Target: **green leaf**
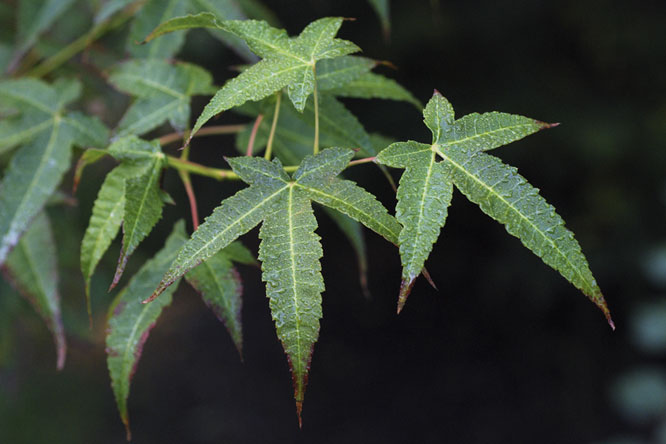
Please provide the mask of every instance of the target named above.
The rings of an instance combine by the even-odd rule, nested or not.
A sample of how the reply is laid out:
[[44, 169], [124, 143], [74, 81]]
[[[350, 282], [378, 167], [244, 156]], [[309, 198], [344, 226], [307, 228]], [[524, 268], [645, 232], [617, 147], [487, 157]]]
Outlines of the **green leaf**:
[[317, 224], [307, 195], [294, 187], [289, 187], [287, 192], [282, 194], [266, 217], [260, 231], [261, 242], [259, 252], [259, 258], [262, 262], [262, 279], [266, 284], [266, 293], [269, 298], [272, 317], [276, 325], [277, 334], [282, 343], [291, 368], [297, 412], [300, 419], [313, 348], [319, 334], [319, 320], [322, 316], [321, 303], [321, 293], [325, 290], [319, 260], [324, 255], [318, 237], [314, 232]]
[[368, 0], [371, 5], [380, 19], [384, 32], [387, 37], [390, 32], [390, 15], [389, 0]]
[[140, 139], [135, 136], [126, 136], [121, 138], [120, 138], [110, 145], [107, 150], [109, 154], [119, 161], [142, 161], [151, 162], [155, 159], [161, 157], [161, 149], [159, 143], [156, 141], [148, 142], [144, 140]]
[[174, 57], [180, 50], [186, 37], [180, 33], [172, 34], [152, 43], [148, 45], [139, 45], [152, 30], [161, 23], [169, 19], [185, 14], [188, 2], [185, 0], [162, 0], [158, 1], [148, 1], [134, 17], [129, 33], [126, 47], [129, 53], [136, 58], [143, 58], [164, 59]]
[[18, 10], [18, 18], [16, 50], [16, 56], [20, 56], [36, 43], [39, 36], [52, 26], [55, 21], [74, 3], [74, 0], [20, 0]]
[[331, 59], [325, 59], [318, 62], [316, 66], [318, 91], [325, 91], [341, 87], [357, 79], [372, 69], [378, 63], [373, 60], [364, 57], [354, 56], [344, 56]]
[[161, 217], [164, 202], [160, 196], [159, 180], [165, 163], [160, 159], [155, 159], [147, 170], [139, 176], [127, 179], [125, 189], [125, 205], [123, 219], [123, 235], [122, 246], [115, 274], [110, 288], [115, 287], [121, 278], [128, 260], [140, 243], [152, 230]]
[[267, 284], [267, 294], [278, 334], [290, 362], [299, 422], [313, 346], [317, 339], [321, 314], [321, 293], [324, 289], [319, 260], [322, 254], [319, 238], [314, 232], [317, 224], [309, 201], [314, 200], [344, 213], [397, 243], [400, 225], [373, 196], [352, 182], [335, 178], [347, 165], [355, 153], [350, 149], [333, 148], [323, 150], [317, 155], [306, 157], [290, 179], [277, 159], [271, 162], [261, 158], [244, 156], [227, 160], [235, 173], [250, 186], [222, 202], [185, 244], [148, 301], [155, 299], [171, 284], [203, 261], [207, 260], [238, 237], [263, 222], [260, 231], [261, 242], [259, 256], [262, 263], [262, 278]]
[[187, 273], [184, 279], [199, 293], [206, 304], [225, 325], [238, 351], [242, 355], [242, 322], [241, 318], [242, 298], [242, 284], [239, 273], [235, 270], [225, 248]]
[[57, 369], [61, 370], [64, 366], [66, 354], [66, 341], [61, 316], [58, 289], [58, 275], [56, 253], [56, 249], [49, 220], [45, 213], [40, 213], [36, 218], [7, 259], [5, 269], [11, 281], [18, 291], [28, 299], [45, 322], [53, 335], [56, 347], [57, 357]]
[[138, 176], [144, 172], [147, 167], [145, 163], [127, 162], [118, 166], [108, 173], [99, 191], [93, 207], [89, 223], [82, 241], [80, 256], [82, 273], [84, 277], [86, 297], [90, 301], [90, 281], [97, 265], [119, 231], [124, 216], [125, 206], [125, 184], [127, 179]]
[[71, 152], [71, 136], [60, 124], [54, 124], [50, 132], [42, 132], [28, 144], [22, 147], [13, 157], [0, 186], [0, 264], [4, 263], [8, 253], [16, 245], [34, 217], [40, 212], [51, 194], [56, 188], [69, 167]]
[[453, 106], [436, 91], [424, 110], [424, 121], [433, 134], [433, 141], [431, 145], [414, 142], [394, 143], [380, 153], [376, 161], [393, 167], [406, 168], [400, 181], [396, 216], [403, 226], [399, 239], [403, 271], [403, 280], [399, 297], [398, 310], [402, 308], [414, 281], [438, 236], [445, 221], [453, 184], [470, 200], [478, 204], [485, 213], [506, 226], [507, 231], [521, 240], [523, 244], [590, 298], [604, 313], [610, 325], [614, 327], [604, 299], [578, 243], [559, 215], [515, 169], [504, 164], [498, 159], [482, 152], [519, 139], [538, 130], [554, 126], [527, 118], [499, 113], [474, 114], [455, 120]]
[[371, 99], [375, 98], [409, 102], [421, 110], [422, 104], [412, 94], [395, 81], [376, 73], [368, 72], [342, 86], [329, 89], [329, 93], [339, 97]]
[[141, 302], [157, 284], [186, 238], [184, 222], [180, 221], [175, 226], [164, 247], [150, 260], [146, 262], [123, 290], [119, 293], [110, 309], [106, 342], [107, 361], [112, 387], [121, 419], [125, 425], [129, 436], [129, 421], [127, 405], [131, 380], [135, 372], [145, 343], [151, 330], [154, 326], [165, 307], [171, 303], [173, 293], [177, 286], [175, 285], [166, 292], [160, 300], [150, 304], [142, 304]]
[[270, 27], [266, 22], [249, 20], [245, 21], [226, 21], [218, 23], [221, 28], [235, 34], [244, 40], [252, 50], [263, 59], [227, 83], [211, 100], [197, 120], [191, 133], [196, 133], [204, 123], [217, 114], [249, 101], [258, 101], [286, 87], [290, 98], [297, 110], [302, 111], [309, 96], [314, 91], [315, 83], [314, 68], [318, 60], [343, 56], [359, 50], [357, 46], [350, 42], [334, 38], [342, 22], [342, 18], [324, 18], [309, 24], [298, 37], [292, 39], [287, 36], [286, 32]]
[[177, 131], [184, 131], [189, 125], [191, 95], [206, 94], [211, 90], [212, 78], [207, 71], [195, 65], [180, 63], [172, 65], [162, 60], [150, 60], [132, 60], [118, 66], [112, 73], [109, 80], [116, 88], [137, 97], [136, 101], [131, 105], [119, 123], [117, 130], [118, 137], [133, 134], [143, 134], [157, 127], [168, 120]]
[[160, 24], [147, 35], [142, 43], [148, 43], [157, 38], [169, 33], [196, 28], [204, 28], [223, 29], [223, 26], [220, 20], [218, 20], [214, 13], [207, 12], [203, 12], [195, 15], [189, 15], [173, 18]]

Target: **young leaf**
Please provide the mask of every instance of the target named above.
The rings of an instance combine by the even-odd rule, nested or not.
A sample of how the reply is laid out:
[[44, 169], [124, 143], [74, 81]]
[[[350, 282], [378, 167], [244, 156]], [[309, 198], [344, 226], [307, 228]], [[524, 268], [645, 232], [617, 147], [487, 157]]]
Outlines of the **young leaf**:
[[285, 31], [273, 28], [265, 22], [252, 20], [240, 21], [229, 20], [219, 21], [211, 14], [202, 13], [195, 16], [176, 18], [162, 24], [149, 36], [147, 40], [171, 31], [196, 27], [218, 28], [232, 33], [243, 39], [254, 53], [264, 59], [242, 72], [238, 77], [229, 81], [211, 100], [195, 123], [192, 134], [196, 133], [208, 120], [217, 114], [249, 101], [258, 101], [286, 87], [288, 94], [296, 109], [302, 111], [309, 96], [315, 89], [315, 67], [318, 60], [340, 57], [358, 51], [358, 47], [351, 42], [334, 38], [342, 23], [342, 18], [323, 18], [309, 24], [297, 38], [289, 38]]
[[128, 260], [139, 244], [152, 230], [161, 217], [164, 202], [161, 197], [159, 185], [159, 179], [164, 165], [162, 159], [156, 158], [145, 172], [137, 177], [127, 179], [125, 187], [125, 205], [123, 219], [123, 241], [117, 268], [110, 288], [115, 287], [121, 278]]
[[[436, 91], [424, 111], [424, 121], [433, 134], [433, 141], [431, 145], [414, 142], [394, 143], [380, 153], [377, 160], [386, 165], [405, 168], [398, 191], [397, 217], [404, 226], [400, 234], [400, 247], [403, 266], [403, 280], [399, 300], [399, 310], [405, 301], [418, 268], [427, 257], [445, 219], [452, 184], [491, 217], [506, 226], [507, 231], [520, 239], [522, 243], [579, 289], [601, 309], [612, 328], [613, 324], [604, 299], [578, 243], [559, 215], [515, 169], [482, 152], [509, 143], [552, 125], [523, 117], [499, 113], [475, 114], [455, 120], [452, 105]], [[434, 161], [438, 156], [442, 162]]]
[[45, 213], [40, 213], [36, 218], [7, 259], [5, 269], [10, 281], [31, 303], [39, 314], [43, 318], [53, 335], [56, 347], [57, 357], [57, 369], [61, 370], [64, 366], [66, 354], [66, 344], [60, 309], [60, 304], [58, 292], [58, 278], [55, 246], [49, 220]]
[[185, 279], [202, 297], [207, 306], [211, 308], [220, 321], [224, 323], [238, 351], [242, 355], [242, 323], [241, 319], [242, 297], [242, 282], [227, 253], [226, 249], [223, 249], [187, 273]]
[[180, 221], [175, 226], [164, 247], [153, 258], [146, 262], [123, 290], [119, 293], [110, 309], [106, 342], [107, 361], [112, 387], [121, 419], [126, 427], [129, 439], [130, 434], [127, 404], [131, 380], [135, 372], [145, 343], [151, 330], [165, 307], [171, 303], [172, 295], [177, 286], [175, 285], [167, 291], [163, 298], [152, 304], [142, 304], [141, 300], [154, 288], [186, 238], [184, 221]]
[[250, 186], [224, 201], [185, 244], [153, 294], [146, 302], [155, 299], [170, 285], [201, 262], [207, 260], [235, 239], [263, 221], [260, 233], [261, 242], [259, 258], [262, 262], [262, 278], [267, 284], [267, 292], [278, 335], [282, 342], [291, 366], [299, 422], [313, 345], [318, 335], [321, 312], [321, 293], [324, 289], [319, 260], [322, 254], [319, 237], [313, 232], [317, 225], [309, 201], [314, 200], [339, 210], [397, 243], [400, 226], [373, 196], [351, 182], [335, 178], [347, 165], [355, 153], [350, 149], [332, 148], [305, 158], [290, 179], [277, 159], [271, 162], [261, 158], [243, 156], [227, 160], [235, 173]]
[[127, 179], [140, 175], [147, 167], [145, 163], [133, 162], [125, 162], [115, 168], [107, 174], [95, 201], [89, 223], [83, 238], [80, 255], [81, 259], [81, 269], [84, 277], [86, 297], [90, 301], [90, 281], [97, 265], [119, 231], [124, 216], [125, 202], [125, 183]]

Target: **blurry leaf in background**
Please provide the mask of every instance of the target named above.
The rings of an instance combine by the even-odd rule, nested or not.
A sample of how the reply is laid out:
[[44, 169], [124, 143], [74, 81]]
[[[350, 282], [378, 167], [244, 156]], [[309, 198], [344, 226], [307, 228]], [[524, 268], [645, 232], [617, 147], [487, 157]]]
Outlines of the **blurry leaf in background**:
[[647, 278], [655, 285], [666, 289], [666, 246], [662, 245], [652, 249], [647, 252], [642, 262], [643, 270]]
[[56, 255], [56, 248], [48, 216], [43, 212], [38, 215], [12, 252], [8, 257], [3, 270], [11, 283], [33, 306], [46, 323], [53, 335], [56, 346], [57, 358], [57, 369], [61, 370], [65, 365], [66, 349], [65, 335], [61, 316], [60, 299], [58, 292], [58, 269]]
[[212, 77], [208, 72], [198, 66], [186, 63], [177, 63], [173, 65], [163, 60], [131, 60], [117, 66], [111, 73], [109, 80], [117, 89], [137, 97], [119, 123], [116, 131], [118, 137], [131, 134], [140, 135], [152, 130], [168, 120], [172, 127], [178, 131], [184, 131], [189, 125], [191, 96], [211, 93]]
[[17, 39], [14, 56], [14, 61], [18, 61], [29, 48], [35, 44], [40, 34], [46, 31], [74, 2], [74, 0], [21, 0], [19, 3], [17, 23]]
[[389, 37], [391, 25], [390, 20], [390, 13], [389, 0], [368, 0], [371, 5], [375, 10], [381, 22], [385, 38]]
[[185, 33], [173, 33], [157, 41], [153, 42], [149, 45], [141, 45], [141, 43], [150, 32], [161, 23], [172, 18], [185, 14], [189, 0], [149, 0], [140, 10], [135, 16], [131, 26], [127, 41], [127, 49], [132, 56], [136, 58], [145, 58], [168, 59], [173, 57], [180, 51], [185, 39]]

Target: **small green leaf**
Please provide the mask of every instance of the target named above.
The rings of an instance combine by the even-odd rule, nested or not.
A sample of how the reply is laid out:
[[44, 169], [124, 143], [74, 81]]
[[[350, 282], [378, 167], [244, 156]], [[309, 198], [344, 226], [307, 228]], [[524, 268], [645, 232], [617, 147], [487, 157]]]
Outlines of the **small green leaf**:
[[177, 31], [183, 30], [187, 30], [195, 28], [204, 28], [223, 29], [222, 24], [213, 13], [207, 12], [203, 12], [195, 15], [188, 15], [180, 17], [175, 17], [160, 24], [147, 35], [142, 43], [147, 43], [163, 35]]
[[127, 162], [118, 166], [108, 173], [99, 191], [93, 207], [89, 223], [82, 241], [80, 254], [81, 268], [85, 283], [86, 299], [90, 301], [90, 281], [97, 265], [119, 231], [124, 216], [125, 206], [125, 183], [127, 179], [138, 176], [144, 172], [147, 167], [145, 163]]
[[199, 293], [206, 304], [225, 325], [238, 351], [242, 355], [242, 323], [241, 319], [242, 297], [242, 284], [238, 273], [233, 266], [225, 248], [187, 273], [184, 279]]
[[120, 138], [110, 145], [107, 150], [109, 154], [119, 161], [143, 161], [150, 162], [152, 161], [161, 155], [161, 149], [158, 141], [148, 142], [133, 136], [126, 136], [121, 138]]
[[49, 220], [45, 213], [40, 213], [34, 220], [31, 225], [7, 259], [5, 266], [6, 271], [15, 287], [29, 300], [39, 314], [43, 318], [53, 335], [56, 347], [57, 357], [57, 369], [61, 371], [64, 366], [66, 354], [66, 341], [62, 322], [58, 289], [58, 275], [56, 253], [56, 249]]
[[122, 246], [115, 274], [110, 288], [115, 287], [121, 278], [128, 260], [139, 244], [152, 230], [162, 216], [163, 202], [159, 187], [159, 180], [164, 165], [162, 159], [156, 159], [144, 173], [137, 177], [127, 179], [125, 189], [125, 205], [123, 219], [123, 235]]
[[97, 117], [90, 117], [78, 112], [71, 112], [62, 118], [62, 124], [66, 126], [72, 137], [74, 144], [84, 147], [94, 147], [101, 148], [107, 146], [109, 137], [109, 131]]
[[421, 110], [422, 104], [413, 95], [394, 80], [372, 72], [367, 72], [356, 79], [349, 82], [342, 86], [329, 89], [327, 92], [333, 95], [340, 97], [371, 99], [375, 98], [409, 102]]
[[173, 293], [178, 285], [171, 286], [159, 301], [149, 304], [140, 303], [157, 284], [186, 238], [184, 222], [180, 221], [175, 226], [164, 247], [150, 260], [146, 262], [123, 290], [119, 293], [110, 309], [106, 342], [107, 363], [111, 379], [112, 387], [121, 419], [126, 427], [129, 439], [130, 431], [127, 404], [131, 380], [136, 370], [145, 343], [151, 330], [154, 326], [165, 307], [171, 303]]

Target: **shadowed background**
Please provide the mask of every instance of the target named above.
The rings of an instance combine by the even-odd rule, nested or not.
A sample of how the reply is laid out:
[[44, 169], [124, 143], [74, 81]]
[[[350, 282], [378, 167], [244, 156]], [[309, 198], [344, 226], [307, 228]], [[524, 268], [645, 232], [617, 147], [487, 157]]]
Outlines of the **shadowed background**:
[[[240, 360], [224, 328], [184, 284], [150, 336], [133, 382], [129, 405], [135, 443], [440, 443], [666, 443], [666, 145], [666, 85], [663, 80], [666, 63], [666, 3], [644, 1], [637, 5], [608, 0], [564, 1], [393, 1], [390, 40], [383, 40], [380, 24], [367, 2], [356, 1], [264, 1], [293, 35], [311, 21], [327, 14], [357, 18], [343, 25], [340, 36], [358, 43], [366, 56], [392, 62], [398, 69], [379, 68], [426, 102], [435, 87], [452, 102], [457, 114], [498, 110], [563, 124], [492, 152], [516, 168], [555, 206], [577, 238], [608, 301], [618, 329], [612, 333], [596, 306], [456, 191], [446, 226], [426, 265], [440, 291], [419, 279], [401, 316], [395, 314], [401, 267], [396, 247], [367, 231], [370, 300], [361, 294], [353, 250], [323, 212], [317, 212], [325, 255], [321, 263], [326, 284], [320, 340], [316, 345], [304, 407], [303, 430], [298, 430], [288, 366], [273, 327], [258, 268], [240, 267], [244, 282], [244, 364]], [[123, 443], [125, 438], [109, 385], [104, 352], [104, 313], [113, 295], [104, 292], [115, 267], [117, 240], [93, 280], [95, 328], [88, 332], [78, 260], [79, 245], [93, 201], [110, 161], [87, 169], [76, 208], [50, 208], [62, 261], [61, 294], [70, 349], [65, 371], [56, 373], [50, 335], [25, 301], [7, 296], [13, 291], [0, 283], [0, 441], [8, 443]], [[431, 140], [420, 114], [408, 104], [347, 99], [345, 103], [371, 132], [380, 132], [398, 140]], [[204, 33], [191, 33], [181, 57], [212, 69], [218, 84], [233, 75], [227, 68], [242, 61]], [[130, 262], [133, 272], [159, 247], [174, 220], [189, 213], [178, 177], [172, 170], [164, 183], [177, 201]], [[192, 149], [192, 160], [223, 167], [222, 155], [235, 155], [233, 137], [197, 140]], [[202, 216], [209, 214], [219, 201], [241, 187], [194, 177]], [[350, 171], [350, 176], [379, 197], [393, 211], [395, 198], [376, 168], [366, 164]], [[256, 229], [242, 239], [256, 252]], [[107, 109], [122, 109], [127, 99], [119, 96]], [[217, 123], [244, 121], [230, 114], [218, 118]], [[78, 233], [63, 228], [76, 224]]]

